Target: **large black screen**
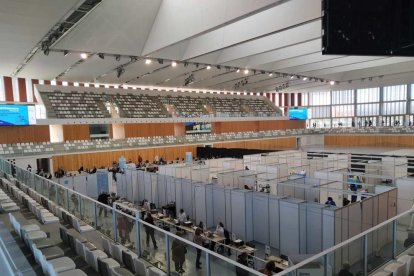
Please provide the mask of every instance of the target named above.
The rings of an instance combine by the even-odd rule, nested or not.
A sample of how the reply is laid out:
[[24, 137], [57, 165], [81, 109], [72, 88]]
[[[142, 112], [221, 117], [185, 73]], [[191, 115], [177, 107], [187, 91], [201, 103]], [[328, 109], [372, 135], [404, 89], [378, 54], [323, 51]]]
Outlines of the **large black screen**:
[[322, 30], [322, 53], [326, 54], [349, 55], [414, 56], [414, 0], [324, 0], [322, 7]]

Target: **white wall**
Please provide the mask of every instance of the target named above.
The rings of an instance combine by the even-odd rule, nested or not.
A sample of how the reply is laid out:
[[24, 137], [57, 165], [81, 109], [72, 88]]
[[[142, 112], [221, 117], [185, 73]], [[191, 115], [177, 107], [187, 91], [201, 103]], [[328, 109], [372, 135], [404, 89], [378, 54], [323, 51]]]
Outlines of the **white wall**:
[[50, 140], [53, 144], [54, 143], [64, 142], [63, 130], [63, 126], [61, 125], [51, 125], [49, 126], [50, 134]]
[[125, 139], [125, 133], [124, 124], [112, 124], [112, 127], [113, 139]]

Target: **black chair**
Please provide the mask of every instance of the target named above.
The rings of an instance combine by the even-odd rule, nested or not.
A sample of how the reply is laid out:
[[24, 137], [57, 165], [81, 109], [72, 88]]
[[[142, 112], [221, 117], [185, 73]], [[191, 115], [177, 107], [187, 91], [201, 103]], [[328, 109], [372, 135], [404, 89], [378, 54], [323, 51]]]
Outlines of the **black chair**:
[[122, 260], [126, 268], [131, 271], [135, 273], [136, 273], [134, 264], [133, 260], [132, 255], [127, 252], [123, 250], [122, 253]]
[[98, 259], [98, 271], [100, 275], [105, 276], [110, 276], [110, 275], [107, 264], [105, 263], [100, 259]]

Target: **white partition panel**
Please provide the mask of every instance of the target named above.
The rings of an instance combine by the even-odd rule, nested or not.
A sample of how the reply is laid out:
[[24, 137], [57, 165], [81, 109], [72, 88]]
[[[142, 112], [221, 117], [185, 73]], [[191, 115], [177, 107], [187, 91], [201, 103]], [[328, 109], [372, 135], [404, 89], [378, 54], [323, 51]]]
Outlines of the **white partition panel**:
[[84, 195], [87, 195], [87, 179], [88, 175], [79, 175], [73, 177], [73, 184], [74, 190]]
[[212, 184], [198, 183], [193, 186], [194, 198], [194, 215], [195, 213], [194, 219], [198, 225], [201, 220], [204, 225], [208, 228], [214, 227], [213, 216], [212, 208], [214, 208], [213, 204], [212, 189]]
[[[190, 218], [193, 218], [193, 199], [192, 184], [191, 180], [187, 179], [183, 179], [181, 183], [182, 201], [182, 207], [186, 213]], [[179, 208], [177, 211], [177, 215], [179, 212]]]
[[224, 187], [215, 185], [214, 184], [212, 189], [213, 197], [213, 207], [214, 205], [213, 212], [213, 217], [214, 225], [216, 225], [220, 222], [226, 223], [226, 212], [227, 214], [226, 207], [226, 196]]
[[[306, 222], [307, 220], [306, 227], [306, 254], [314, 254], [318, 253], [322, 251], [323, 241], [323, 235], [324, 233], [322, 228], [323, 226], [323, 219], [324, 217], [322, 212], [325, 207], [323, 205], [312, 203], [306, 203]], [[331, 226], [329, 228], [333, 230]], [[325, 230], [328, 232], [328, 229]], [[329, 237], [328, 233], [326, 233], [328, 236]]]
[[232, 189], [231, 192], [231, 231], [238, 237], [245, 241], [253, 241], [253, 226], [252, 222], [253, 216], [253, 209], [252, 198], [253, 192], [251, 191], [239, 189]]
[[278, 197], [273, 196], [269, 196], [269, 242], [270, 246], [274, 247], [275, 248], [280, 248], [280, 210], [279, 206], [280, 198]]
[[325, 250], [335, 245], [336, 241], [335, 238], [336, 234], [337, 236], [336, 229], [340, 227], [340, 218], [341, 217], [337, 218], [337, 212], [335, 207], [327, 206], [323, 208], [322, 209], [322, 238], [322, 250]]
[[300, 250], [301, 248], [301, 242], [305, 242], [306, 237], [301, 236], [302, 232], [300, 228], [301, 228], [302, 215], [301, 211], [300, 206], [304, 201], [293, 199], [284, 199], [280, 201], [280, 226], [281, 224], [280, 232], [280, 253], [287, 256], [301, 254]]
[[156, 186], [157, 192], [157, 196], [156, 205], [159, 207], [166, 205], [168, 203], [167, 198], [167, 189], [166, 178], [169, 176], [163, 175], [158, 175], [157, 178], [157, 188]]
[[86, 195], [95, 199], [97, 199], [99, 195], [98, 194], [97, 178], [97, 174], [92, 174], [88, 175], [86, 186]]
[[116, 191], [117, 195], [121, 197], [122, 198], [126, 198], [127, 191], [126, 190], [127, 183], [126, 182], [126, 178], [125, 174], [117, 173], [116, 174], [116, 180], [117, 178], [116, 185]]
[[142, 202], [145, 198], [145, 178], [146, 172], [140, 170], [138, 171], [137, 172], [137, 185], [138, 189], [137, 190], [137, 198], [138, 202]]
[[175, 178], [171, 176], [166, 176], [166, 202], [168, 203], [172, 202], [176, 202], [176, 185]]
[[264, 193], [255, 192], [253, 195], [253, 239], [256, 241], [266, 245], [270, 245], [270, 227], [269, 225], [271, 220], [275, 218], [270, 218], [269, 213], [269, 195]]

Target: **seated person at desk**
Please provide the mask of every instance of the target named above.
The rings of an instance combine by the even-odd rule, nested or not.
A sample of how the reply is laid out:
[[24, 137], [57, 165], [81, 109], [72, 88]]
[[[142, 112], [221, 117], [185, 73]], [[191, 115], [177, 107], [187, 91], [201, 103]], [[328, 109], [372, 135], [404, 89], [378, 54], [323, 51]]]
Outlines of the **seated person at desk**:
[[348, 263], [344, 263], [341, 270], [339, 271], [338, 276], [353, 276], [353, 274], [349, 271], [350, 269], [350, 265]]
[[180, 209], [178, 217], [178, 220], [181, 225], [185, 222], [187, 221], [187, 216], [183, 209]]
[[273, 273], [276, 268], [275, 262], [274, 261], [270, 261], [266, 263], [265, 267], [259, 270], [259, 272], [260, 272], [264, 274], [269, 276], [273, 275]]
[[[248, 254], [245, 252], [243, 252], [238, 256], [237, 261], [237, 262], [241, 264], [241, 265], [248, 266]], [[236, 266], [236, 275], [239, 276], [248, 276], [249, 274], [249, 272], [242, 268]]]
[[90, 170], [89, 174], [93, 174], [97, 172], [97, 169], [95, 165], [92, 170]]
[[327, 202], [326, 200], [325, 205], [337, 206], [336, 205], [336, 204], [332, 197], [328, 197]]
[[[221, 222], [217, 225], [215, 233], [217, 236], [225, 238], [224, 244], [229, 245], [230, 243], [230, 234], [227, 229], [224, 228], [224, 224]], [[213, 250], [215, 245], [214, 241], [213, 243], [212, 241], [210, 245], [212, 247], [209, 249]], [[228, 253], [229, 257], [231, 254], [231, 250], [229, 246], [228, 249]], [[222, 246], [222, 250], [224, 251], [224, 249]]]
[[144, 199], [142, 207], [145, 211], [149, 211], [151, 210], [150, 207], [150, 202], [149, 204], [148, 200]]

